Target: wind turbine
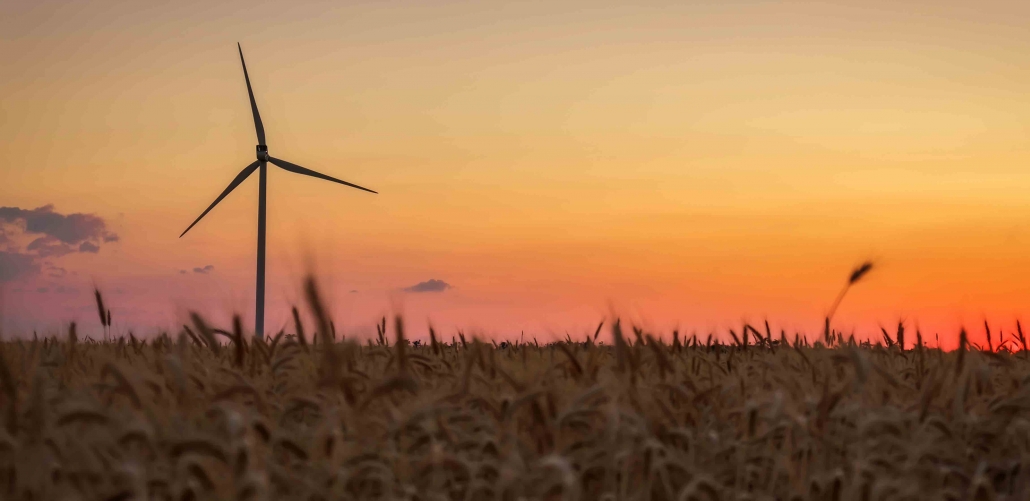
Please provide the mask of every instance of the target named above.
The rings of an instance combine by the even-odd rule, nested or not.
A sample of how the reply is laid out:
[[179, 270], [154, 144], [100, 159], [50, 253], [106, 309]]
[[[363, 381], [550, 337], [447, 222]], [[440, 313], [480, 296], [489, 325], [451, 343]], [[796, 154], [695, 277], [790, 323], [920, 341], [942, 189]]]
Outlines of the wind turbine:
[[268, 153], [263, 126], [251, 86], [241, 48], [238, 42], [238, 48], [248, 92], [257, 135], [256, 160], [241, 171], [214, 201], [180, 236], [180, 239], [223, 199], [253, 173], [259, 171], [258, 231], [257, 238], [256, 308], [255, 315], [255, 335], [260, 339], [264, 333], [265, 257], [266, 225], [266, 183], [268, 162], [288, 171], [334, 182], [375, 194], [377, 192], [306, 168], [287, 161], [272, 157]]

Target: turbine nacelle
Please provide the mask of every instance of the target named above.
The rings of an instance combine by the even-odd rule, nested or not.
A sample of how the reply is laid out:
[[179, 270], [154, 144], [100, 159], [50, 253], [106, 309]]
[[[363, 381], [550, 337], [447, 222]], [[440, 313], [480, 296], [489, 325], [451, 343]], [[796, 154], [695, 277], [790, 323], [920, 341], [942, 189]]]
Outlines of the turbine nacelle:
[[267, 145], [260, 144], [256, 146], [256, 156], [258, 161], [268, 162], [270, 157], [269, 157]]

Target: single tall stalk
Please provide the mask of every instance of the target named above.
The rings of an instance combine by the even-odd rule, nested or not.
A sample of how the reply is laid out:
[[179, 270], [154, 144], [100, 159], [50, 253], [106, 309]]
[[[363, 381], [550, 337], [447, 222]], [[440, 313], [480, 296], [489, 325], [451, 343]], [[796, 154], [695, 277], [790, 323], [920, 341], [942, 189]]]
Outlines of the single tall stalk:
[[104, 334], [104, 338], [106, 341], [108, 334], [109, 321], [110, 317], [109, 310], [106, 310], [99, 289], [95, 286], [94, 290], [97, 307]]
[[824, 339], [829, 343], [830, 335], [830, 322], [837, 308], [850, 288], [872, 269], [874, 263], [867, 261], [854, 269], [850, 275], [848, 280], [833, 303], [825, 318], [824, 331]]

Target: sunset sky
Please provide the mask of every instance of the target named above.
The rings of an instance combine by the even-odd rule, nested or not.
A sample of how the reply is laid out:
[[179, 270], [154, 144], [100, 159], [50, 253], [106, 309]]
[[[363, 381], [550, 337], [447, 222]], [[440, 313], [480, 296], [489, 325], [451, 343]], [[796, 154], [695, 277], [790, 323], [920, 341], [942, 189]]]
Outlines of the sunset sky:
[[[984, 317], [1006, 332], [1030, 312], [1030, 63], [1030, 1], [652, 2], [645, 6], [603, 2], [243, 2], [13, 1], [0, 6], [0, 302], [3, 336], [56, 330], [74, 320], [95, 337], [100, 330], [91, 293], [95, 282], [112, 308], [116, 332], [150, 333], [180, 325], [193, 309], [224, 325], [235, 310], [252, 327], [258, 176], [244, 183], [181, 240], [179, 235], [254, 157], [255, 135], [235, 43], [241, 42], [272, 155], [379, 191], [375, 195], [269, 168], [268, 331], [282, 327], [307, 269], [314, 268], [331, 300], [334, 318], [349, 335], [368, 335], [379, 316], [403, 312], [414, 337], [424, 337], [429, 320], [448, 337], [458, 328], [498, 338], [580, 336], [613, 312], [658, 331], [710, 332], [768, 319], [774, 328], [814, 332], [853, 266], [871, 258], [877, 266], [842, 302], [834, 327], [868, 337], [901, 320], [953, 345], [960, 324], [982, 337]], [[404, 291], [431, 278], [451, 285], [441, 292]]]

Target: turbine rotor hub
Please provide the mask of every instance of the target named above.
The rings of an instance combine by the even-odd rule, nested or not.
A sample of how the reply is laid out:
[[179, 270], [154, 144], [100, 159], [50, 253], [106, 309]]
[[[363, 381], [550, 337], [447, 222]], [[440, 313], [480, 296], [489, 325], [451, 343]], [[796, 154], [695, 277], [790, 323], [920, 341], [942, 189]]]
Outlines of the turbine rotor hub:
[[268, 162], [269, 158], [268, 149], [266, 145], [260, 144], [256, 146], [256, 156], [259, 161]]

